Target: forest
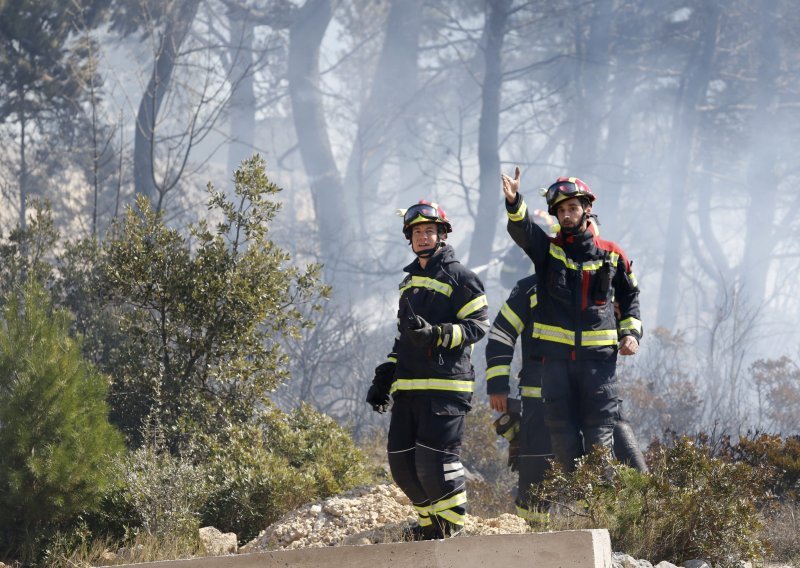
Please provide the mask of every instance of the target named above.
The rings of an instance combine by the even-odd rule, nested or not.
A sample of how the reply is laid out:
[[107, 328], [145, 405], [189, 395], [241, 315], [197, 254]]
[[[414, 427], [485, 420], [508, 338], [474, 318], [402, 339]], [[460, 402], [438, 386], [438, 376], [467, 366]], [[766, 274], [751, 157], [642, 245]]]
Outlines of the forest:
[[[529, 274], [530, 262], [511, 253], [499, 175], [522, 168], [521, 192], [531, 206], [545, 208], [539, 190], [563, 175], [578, 176], [592, 188], [602, 236], [620, 244], [632, 260], [641, 291], [644, 337], [640, 353], [620, 363], [627, 415], [643, 448], [670, 433], [710, 432], [737, 437], [751, 433], [800, 434], [799, 300], [790, 293], [800, 271], [800, 191], [791, 188], [800, 180], [800, 14], [788, 0], [461, 0], [0, 0], [0, 284], [8, 336], [22, 338], [27, 332], [11, 324], [22, 310], [54, 326], [49, 333], [69, 338], [101, 379], [92, 379], [121, 438], [111, 445], [144, 451], [156, 447], [210, 461], [224, 470], [235, 450], [216, 446], [221, 423], [243, 447], [269, 429], [270, 443], [286, 448], [281, 467], [311, 460], [291, 455], [291, 437], [328, 431], [329, 443], [347, 456], [352, 442], [380, 436], [388, 424], [363, 402], [374, 368], [392, 348], [402, 267], [412, 260], [396, 211], [424, 198], [441, 204], [454, 224], [450, 241], [461, 261], [483, 279], [493, 318], [512, 288], [502, 273]], [[485, 403], [483, 342], [472, 355], [477, 375], [476, 404]], [[308, 478], [321, 495], [338, 490], [327, 471]], [[0, 369], [16, 369], [14, 348], [0, 352]], [[282, 430], [276, 413], [294, 417], [298, 430]], [[221, 489], [213, 513], [231, 516]]]

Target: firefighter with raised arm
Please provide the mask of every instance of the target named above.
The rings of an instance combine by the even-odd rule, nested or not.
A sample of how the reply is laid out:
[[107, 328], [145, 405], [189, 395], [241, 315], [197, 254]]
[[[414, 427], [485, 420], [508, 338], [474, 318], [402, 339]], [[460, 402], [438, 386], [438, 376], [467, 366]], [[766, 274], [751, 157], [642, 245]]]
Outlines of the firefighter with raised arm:
[[483, 285], [476, 275], [458, 262], [454, 250], [445, 240], [453, 228], [444, 211], [435, 203], [420, 200], [403, 213], [403, 233], [417, 258], [403, 269], [407, 274], [399, 286], [398, 332], [387, 360], [376, 368], [373, 382], [367, 395], [367, 402], [378, 412], [385, 411], [393, 398], [387, 448], [392, 478], [408, 497], [418, 513], [418, 524], [409, 528], [407, 538], [417, 540], [442, 538], [456, 535], [463, 529], [466, 511], [465, 472], [460, 460], [465, 417], [471, 406], [475, 375], [470, 356], [473, 344], [481, 339], [489, 329], [488, 306]]
[[[495, 422], [495, 431], [509, 441], [509, 466], [518, 473], [518, 486], [515, 504], [517, 514], [528, 521], [533, 528], [548, 527], [548, 503], [539, 501], [538, 490], [545, 478], [552, 456], [550, 434], [544, 420], [544, 404], [541, 396], [542, 376], [542, 358], [533, 354], [534, 348], [533, 330], [538, 307], [537, 278], [536, 274], [526, 276], [517, 281], [493, 322], [489, 332], [486, 348], [486, 386], [491, 408], [501, 414]], [[621, 418], [614, 429], [614, 453], [619, 461], [640, 471], [648, 470], [630, 425]], [[521, 368], [518, 375], [518, 398], [510, 397], [511, 389], [510, 379], [515, 347], [519, 339], [521, 347]]]
[[[559, 177], [545, 192], [549, 215], [556, 216], [560, 229], [553, 238], [535, 224], [519, 191], [520, 171], [517, 167], [513, 178], [503, 174], [502, 179], [508, 217], [508, 233], [533, 262], [539, 282], [537, 289], [537, 313], [533, 323], [531, 353], [541, 360], [543, 411], [554, 454], [567, 471], [573, 471], [576, 459], [595, 445], [605, 446], [613, 453], [613, 440], [615, 427], [620, 418], [621, 404], [616, 377], [617, 354], [632, 355], [637, 352], [642, 334], [638, 297], [639, 290], [627, 256], [617, 244], [600, 238], [593, 222], [592, 206], [596, 198], [586, 183], [575, 177]], [[615, 301], [619, 309], [619, 322], [615, 313]]]

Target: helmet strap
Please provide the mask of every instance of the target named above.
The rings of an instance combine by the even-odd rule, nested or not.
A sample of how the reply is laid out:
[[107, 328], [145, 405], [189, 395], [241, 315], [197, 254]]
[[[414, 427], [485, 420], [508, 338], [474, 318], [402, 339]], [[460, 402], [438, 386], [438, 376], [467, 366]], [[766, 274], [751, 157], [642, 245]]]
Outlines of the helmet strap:
[[573, 227], [567, 227], [561, 226], [561, 232], [565, 235], [569, 236], [573, 236], [585, 232], [588, 228], [588, 221], [592, 218], [596, 218], [595, 214], [587, 214], [585, 207], [581, 217], [580, 222]]
[[[414, 251], [416, 256], [420, 258], [429, 258], [435, 254], [438, 249], [443, 247], [446, 243], [445, 242], [447, 233], [443, 226], [437, 224], [437, 242], [430, 248], [418, 251]], [[411, 233], [410, 230], [406, 236], [409, 242], [409, 246], [411, 246], [413, 251], [413, 245], [411, 237]]]

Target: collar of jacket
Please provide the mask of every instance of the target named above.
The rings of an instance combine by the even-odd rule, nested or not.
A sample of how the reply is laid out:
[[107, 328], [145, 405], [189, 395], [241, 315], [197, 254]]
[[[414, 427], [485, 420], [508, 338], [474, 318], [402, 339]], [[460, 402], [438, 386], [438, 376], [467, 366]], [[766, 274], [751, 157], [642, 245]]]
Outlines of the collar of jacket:
[[591, 254], [596, 247], [595, 241], [597, 237], [596, 230], [593, 224], [590, 224], [586, 231], [582, 233], [574, 235], [565, 235], [560, 231], [554, 239], [555, 244], [563, 248], [568, 255], [573, 258], [580, 261], [585, 257]]
[[402, 269], [406, 272], [429, 272], [435, 270], [440, 264], [448, 264], [453, 262], [457, 262], [454, 249], [449, 244], [445, 244], [444, 246], [437, 250], [435, 254], [429, 259], [425, 269], [421, 268], [418, 257], [408, 265]]

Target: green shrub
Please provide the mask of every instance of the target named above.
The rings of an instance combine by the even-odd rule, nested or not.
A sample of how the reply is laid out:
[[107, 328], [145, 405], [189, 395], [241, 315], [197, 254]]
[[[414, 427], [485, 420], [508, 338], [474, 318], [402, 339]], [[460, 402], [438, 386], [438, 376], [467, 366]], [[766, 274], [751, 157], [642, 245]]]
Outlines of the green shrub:
[[[710, 448], [681, 436], [672, 445], [656, 445], [649, 453], [650, 473], [643, 474], [615, 463], [610, 481], [606, 473], [607, 455], [597, 450], [582, 460], [573, 475], [567, 475], [555, 467], [546, 483], [543, 496], [556, 504], [555, 510], [571, 511], [582, 519], [583, 527], [609, 528], [614, 550], [623, 550], [634, 557], [645, 558], [654, 563], [664, 560], [680, 565], [688, 559], [703, 558], [718, 566], [734, 565], [739, 559], [750, 560], [763, 557], [768, 548], [762, 534], [763, 522], [758, 506], [765, 498], [765, 484], [769, 482], [770, 472], [766, 469], [712, 457]], [[552, 523], [554, 529], [565, 528], [564, 519], [556, 515]], [[574, 526], [574, 518], [566, 516], [567, 522]]]
[[242, 543], [252, 539], [261, 530], [289, 511], [303, 504], [334, 495], [368, 481], [370, 477], [366, 460], [347, 433], [329, 417], [316, 411], [306, 404], [288, 414], [273, 408], [267, 410], [257, 424], [231, 426], [222, 438], [226, 443], [219, 443], [220, 436], [197, 441], [198, 457], [208, 464], [213, 487], [203, 510], [203, 521], [221, 530], [235, 532]]
[[70, 318], [64, 310], [53, 310], [47, 293], [39, 284], [29, 283], [22, 294], [9, 297], [0, 334], [0, 512], [0, 556], [15, 556], [23, 560], [35, 559], [42, 537], [71, 522], [80, 512], [96, 508], [110, 479], [109, 463], [122, 448], [122, 437], [108, 422], [108, 408], [105, 401], [108, 380], [83, 359], [79, 342], [69, 336]]

